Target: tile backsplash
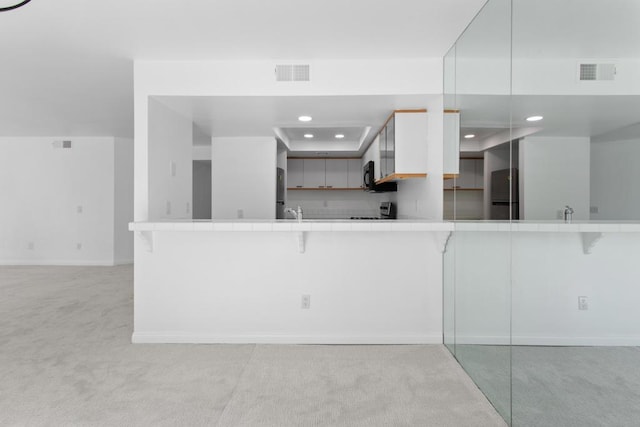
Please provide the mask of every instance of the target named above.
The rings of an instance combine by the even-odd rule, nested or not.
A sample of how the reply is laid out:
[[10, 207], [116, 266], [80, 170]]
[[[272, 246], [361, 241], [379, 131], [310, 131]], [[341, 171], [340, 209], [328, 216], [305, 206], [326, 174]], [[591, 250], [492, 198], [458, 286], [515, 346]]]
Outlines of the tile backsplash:
[[301, 206], [304, 212], [303, 217], [307, 219], [348, 219], [351, 217], [379, 217], [379, 204], [384, 201], [392, 201], [390, 193], [382, 193], [378, 194], [361, 191], [346, 190], [342, 191], [337, 190], [315, 191], [296, 190], [287, 192], [287, 201], [286, 206], [293, 207]]

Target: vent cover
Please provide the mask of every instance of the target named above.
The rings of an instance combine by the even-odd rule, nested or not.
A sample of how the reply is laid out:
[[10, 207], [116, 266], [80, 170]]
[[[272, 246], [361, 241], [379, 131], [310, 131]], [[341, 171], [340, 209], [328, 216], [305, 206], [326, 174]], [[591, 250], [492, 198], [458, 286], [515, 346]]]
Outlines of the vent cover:
[[53, 143], [53, 147], [56, 148], [63, 148], [68, 149], [72, 148], [72, 141], [68, 140], [61, 140], [57, 141], [54, 141]]
[[597, 81], [608, 80], [610, 81], [615, 79], [616, 71], [615, 64], [603, 63], [580, 63], [579, 66], [579, 81]]
[[281, 64], [276, 66], [275, 73], [276, 77], [276, 81], [310, 81], [310, 66], [307, 64]]

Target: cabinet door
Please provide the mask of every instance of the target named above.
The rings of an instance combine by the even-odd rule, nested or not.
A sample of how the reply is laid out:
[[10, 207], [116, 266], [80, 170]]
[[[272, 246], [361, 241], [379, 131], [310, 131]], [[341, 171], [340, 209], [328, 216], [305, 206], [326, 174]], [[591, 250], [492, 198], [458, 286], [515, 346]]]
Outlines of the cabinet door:
[[460, 159], [460, 172], [459, 176], [455, 185], [459, 188], [467, 189], [471, 188], [475, 188], [475, 159]]
[[481, 189], [485, 188], [484, 187], [484, 159], [475, 159], [475, 165], [474, 184], [474, 188]]
[[325, 188], [325, 159], [304, 159], [304, 188]]
[[348, 167], [348, 188], [362, 188], [363, 184], [363, 167], [361, 159], [347, 159]]
[[304, 185], [304, 176], [303, 159], [288, 159], [287, 162], [287, 176], [286, 176], [288, 188], [302, 188]]
[[386, 164], [384, 177], [395, 173], [395, 116], [394, 114], [387, 124], [386, 129]]
[[379, 150], [380, 156], [379, 154], [380, 159], [379, 164], [374, 165], [374, 172], [377, 176], [374, 178], [377, 180], [383, 178], [387, 175], [387, 171], [386, 164], [387, 160], [386, 135], [386, 125], [381, 131], [379, 135]]
[[443, 169], [443, 174], [459, 174], [459, 150], [460, 144], [459, 113], [455, 112], [444, 113], [444, 136]]
[[348, 160], [344, 159], [325, 159], [325, 182], [326, 188], [348, 188]]

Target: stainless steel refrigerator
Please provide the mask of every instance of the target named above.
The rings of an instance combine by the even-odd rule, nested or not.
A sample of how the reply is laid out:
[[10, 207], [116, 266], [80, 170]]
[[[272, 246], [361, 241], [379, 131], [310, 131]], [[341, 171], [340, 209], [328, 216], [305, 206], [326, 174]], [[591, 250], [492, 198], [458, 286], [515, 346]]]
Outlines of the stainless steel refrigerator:
[[285, 194], [285, 171], [281, 168], [277, 168], [276, 173], [276, 219], [285, 219], [285, 214], [284, 210], [285, 208], [285, 200], [284, 202]]
[[490, 219], [495, 220], [507, 220], [511, 219], [515, 220], [519, 219], [518, 168], [504, 169], [491, 172], [491, 200]]

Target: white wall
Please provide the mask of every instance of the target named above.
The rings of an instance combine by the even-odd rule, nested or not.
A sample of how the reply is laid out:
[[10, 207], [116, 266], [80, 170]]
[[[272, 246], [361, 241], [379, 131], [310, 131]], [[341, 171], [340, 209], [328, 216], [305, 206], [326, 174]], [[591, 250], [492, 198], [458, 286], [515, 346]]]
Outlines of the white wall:
[[[592, 254], [585, 254], [580, 233], [504, 232], [455, 232], [456, 280], [456, 330], [458, 343], [505, 344], [509, 342], [509, 332], [512, 327], [513, 345], [640, 345], [640, 313], [636, 307], [640, 294], [640, 289], [637, 285], [640, 273], [637, 255], [640, 251], [640, 238], [638, 233], [605, 233], [592, 249]], [[578, 310], [578, 296], [588, 297], [588, 310]]]
[[640, 169], [638, 165], [640, 157], [640, 126], [636, 126], [638, 137], [631, 139], [608, 141], [594, 141], [591, 145], [591, 206], [598, 209], [590, 215], [592, 220], [640, 220]]
[[305, 219], [348, 219], [353, 216], [361, 216], [377, 217], [380, 215], [379, 208], [382, 201], [395, 201], [395, 193], [371, 193], [363, 191], [351, 190], [340, 191], [336, 190], [326, 191], [317, 191], [296, 190], [292, 191], [287, 191], [287, 206], [293, 207], [302, 206]]
[[[636, 77], [640, 71], [640, 60], [627, 58], [606, 59], [590, 58], [537, 58], [533, 59], [513, 58], [513, 69], [510, 75], [509, 53], [507, 50], [502, 58], [458, 57], [457, 68], [456, 90], [458, 94], [479, 95], [487, 94], [506, 95], [510, 93], [509, 76], [513, 75], [513, 95], [625, 95], [640, 94], [640, 84]], [[593, 63], [615, 63], [617, 71], [615, 81], [579, 81], [578, 65], [580, 62]]]
[[232, 219], [241, 217], [245, 219], [275, 219], [275, 214], [277, 151], [277, 143], [275, 137], [242, 137], [224, 138], [212, 138], [212, 218], [217, 219]]
[[401, 94], [440, 94], [442, 90], [442, 58], [406, 59], [391, 60], [326, 60], [310, 61], [312, 80], [304, 83], [276, 82], [273, 73], [275, 61], [136, 61], [134, 65], [135, 149], [135, 220], [146, 220], [150, 218], [150, 173], [149, 152], [151, 148], [149, 131], [153, 129], [148, 122], [150, 96], [182, 95], [205, 96], [245, 96], [268, 95], [276, 96], [299, 95], [378, 95]]
[[[114, 208], [114, 192], [121, 187], [114, 182], [115, 162], [118, 170], [126, 170], [126, 154], [119, 152], [114, 154], [114, 137], [24, 137], [18, 138], [2, 137], [0, 141], [0, 212], [0, 264], [83, 265], [111, 265], [114, 261], [114, 223], [122, 223], [124, 212]], [[72, 140], [72, 149], [54, 148], [53, 141]], [[118, 240], [125, 234], [118, 226]], [[124, 248], [124, 244], [117, 247], [119, 255]]]
[[[148, 170], [149, 220], [191, 218], [192, 185], [193, 125], [191, 120], [180, 115], [154, 99], [149, 99], [148, 110], [149, 131]], [[175, 175], [172, 174], [171, 164], [175, 164]]]
[[211, 140], [209, 137], [207, 145], [194, 145], [192, 148], [192, 160], [211, 160]]
[[134, 163], [133, 157], [134, 143], [133, 139], [115, 138], [114, 143], [114, 155], [115, 159], [114, 164], [114, 206], [115, 210], [114, 219], [114, 261], [116, 264], [133, 263], [133, 233], [128, 230], [128, 226], [129, 222], [133, 221], [133, 185], [134, 175], [133, 171]]
[[[157, 232], [153, 252], [147, 252], [141, 245], [136, 247], [136, 287], [133, 342], [238, 342], [331, 343], [442, 343], [442, 257], [434, 238], [435, 232], [305, 232], [305, 253], [299, 253], [296, 232], [215, 232]], [[385, 254], [385, 262], [372, 265], [372, 254], [382, 243], [394, 249]], [[301, 309], [301, 295], [310, 295], [310, 309]]]
[[590, 138], [576, 137], [528, 137], [520, 140], [520, 175], [522, 182], [522, 191], [520, 196], [523, 203], [524, 220], [552, 220], [563, 219], [562, 214], [566, 204], [574, 208], [573, 220], [589, 220], [590, 192]]

